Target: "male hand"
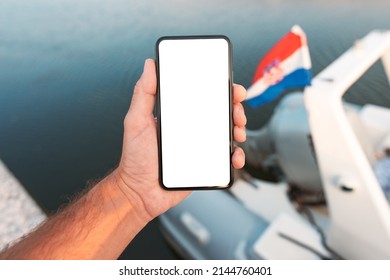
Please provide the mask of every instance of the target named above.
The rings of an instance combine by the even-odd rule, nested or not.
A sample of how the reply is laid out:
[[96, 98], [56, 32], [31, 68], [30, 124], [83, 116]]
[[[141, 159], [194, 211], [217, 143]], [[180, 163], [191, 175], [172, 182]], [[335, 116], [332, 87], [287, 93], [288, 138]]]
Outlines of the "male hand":
[[[158, 153], [156, 120], [153, 115], [154, 103], [155, 105], [157, 83], [155, 62], [151, 59], [146, 59], [143, 74], [135, 86], [131, 104], [124, 122], [124, 138], [122, 155], [120, 163], [114, 173], [119, 186], [124, 194], [129, 198], [130, 203], [134, 203], [146, 220], [148, 221], [161, 214], [177, 204], [190, 194], [190, 191], [168, 191], [163, 189], [159, 184], [158, 171]], [[245, 128], [246, 122], [246, 117], [241, 102], [245, 99], [246, 93], [245, 89], [239, 85], [234, 85], [233, 90], [233, 102], [234, 140], [238, 142], [243, 142], [246, 138]], [[232, 163], [234, 168], [238, 169], [243, 167], [245, 163], [245, 156], [243, 151], [240, 147], [235, 147], [232, 157]]]

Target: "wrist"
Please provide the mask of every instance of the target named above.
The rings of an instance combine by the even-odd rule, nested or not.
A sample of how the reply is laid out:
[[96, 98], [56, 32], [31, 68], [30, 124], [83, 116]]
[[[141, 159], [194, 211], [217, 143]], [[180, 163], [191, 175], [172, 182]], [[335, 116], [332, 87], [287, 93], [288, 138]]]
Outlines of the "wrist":
[[114, 194], [120, 204], [124, 204], [130, 208], [132, 215], [138, 217], [141, 223], [146, 224], [151, 221], [154, 217], [151, 216], [146, 209], [143, 201], [141, 197], [138, 193], [133, 190], [133, 186], [129, 186], [124, 180], [123, 175], [118, 167], [104, 179], [109, 181], [110, 189], [109, 187], [110, 192], [116, 193]]

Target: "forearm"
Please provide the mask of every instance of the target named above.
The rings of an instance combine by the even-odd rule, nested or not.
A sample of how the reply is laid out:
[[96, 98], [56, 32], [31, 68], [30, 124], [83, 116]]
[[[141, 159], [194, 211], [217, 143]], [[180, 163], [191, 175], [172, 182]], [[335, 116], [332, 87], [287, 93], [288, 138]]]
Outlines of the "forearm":
[[14, 246], [0, 254], [0, 259], [116, 259], [129, 243], [150, 219], [140, 203], [138, 198], [130, 193], [120, 185], [114, 171], [79, 199], [69, 205], [42, 225], [35, 231]]

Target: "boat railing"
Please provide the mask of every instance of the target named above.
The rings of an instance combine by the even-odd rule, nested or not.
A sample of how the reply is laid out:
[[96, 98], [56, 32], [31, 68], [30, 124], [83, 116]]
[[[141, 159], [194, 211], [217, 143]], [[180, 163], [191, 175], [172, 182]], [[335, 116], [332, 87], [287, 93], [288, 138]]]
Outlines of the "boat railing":
[[331, 219], [330, 227], [327, 233], [327, 245], [345, 258], [359, 258], [364, 259], [377, 258], [390, 259], [390, 207], [375, 176], [373, 169], [348, 120], [342, 102], [342, 97], [351, 86], [378, 60], [382, 61], [388, 79], [390, 83], [390, 31], [373, 31], [357, 42], [348, 50], [313, 79], [312, 86], [306, 88], [304, 95], [314, 145]]

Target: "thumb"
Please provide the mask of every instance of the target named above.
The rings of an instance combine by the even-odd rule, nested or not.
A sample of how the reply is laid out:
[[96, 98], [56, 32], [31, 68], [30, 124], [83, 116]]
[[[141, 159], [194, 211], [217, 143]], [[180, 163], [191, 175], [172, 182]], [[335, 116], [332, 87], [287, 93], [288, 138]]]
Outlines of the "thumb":
[[143, 72], [140, 78], [136, 84], [132, 98], [130, 109], [131, 111], [139, 116], [150, 116], [153, 112], [156, 93], [157, 82], [156, 75], [156, 68], [154, 60], [149, 58], [145, 60]]

